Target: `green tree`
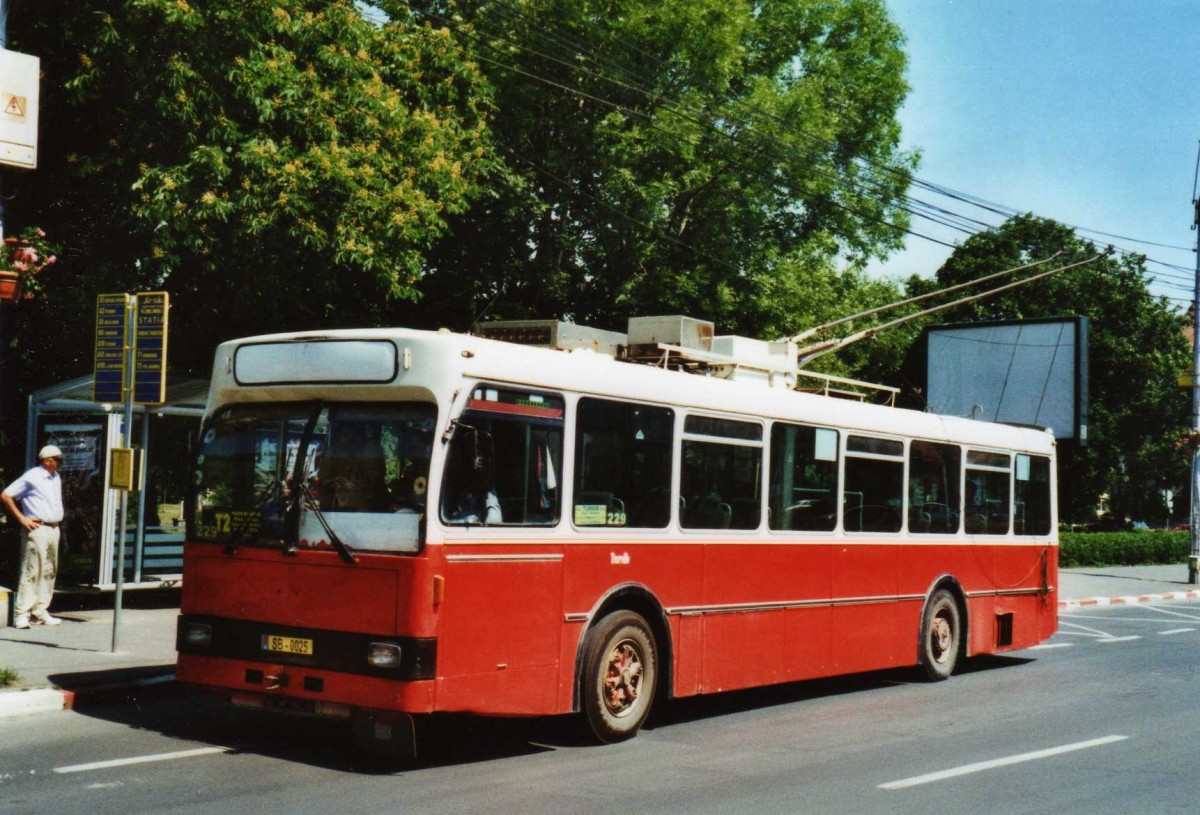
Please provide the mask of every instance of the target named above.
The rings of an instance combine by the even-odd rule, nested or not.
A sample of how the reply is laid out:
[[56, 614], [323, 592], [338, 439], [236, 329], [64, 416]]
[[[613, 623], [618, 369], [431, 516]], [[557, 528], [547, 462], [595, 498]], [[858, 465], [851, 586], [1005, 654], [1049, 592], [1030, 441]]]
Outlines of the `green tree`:
[[[1167, 518], [1161, 491], [1186, 485], [1190, 462], [1173, 448], [1188, 420], [1188, 395], [1176, 382], [1189, 365], [1189, 344], [1183, 332], [1187, 320], [1164, 299], [1150, 295], [1144, 257], [1117, 253], [1090, 264], [936, 316], [938, 323], [1005, 320], [1078, 315], [1089, 317], [1089, 422], [1086, 448], [1069, 441], [1060, 444], [1060, 513], [1065, 520], [1092, 521], [1100, 495], [1108, 493], [1115, 516], [1152, 520]], [[1097, 254], [1097, 247], [1077, 237], [1072, 229], [1051, 220], [1026, 215], [1012, 218], [995, 231], [977, 234], [964, 242], [938, 271], [935, 281], [910, 279], [909, 293], [921, 293], [1062, 253], [1044, 269], [1084, 260]], [[909, 379], [917, 382], [922, 364], [916, 352], [909, 358]]]
[[36, 172], [4, 179], [13, 218], [42, 225], [67, 250], [56, 268], [45, 275], [46, 298], [22, 305], [21, 352], [47, 376], [79, 375], [90, 368], [90, 331], [62, 333], [62, 322], [89, 329], [96, 292], [165, 289], [173, 295], [173, 368], [204, 371], [217, 341], [249, 333], [377, 322], [388, 301], [417, 298], [425, 250], [446, 229], [448, 216], [465, 211], [492, 159], [486, 141], [488, 100], [482, 78], [448, 29], [405, 14], [370, 20], [353, 0], [120, 0], [42, 0], [10, 19], [12, 46], [40, 55], [43, 68], [40, 165]]
[[880, 0], [792, 0], [747, 4], [707, 0], [622, 0], [558, 2], [551, 0], [450, 1], [426, 6], [430, 18], [456, 26], [496, 90], [492, 134], [507, 171], [431, 255], [426, 301], [412, 318], [465, 327], [466, 321], [490, 305], [492, 317], [563, 317], [619, 329], [630, 314], [683, 313], [714, 319], [720, 330], [759, 335], [788, 333], [808, 321], [802, 299], [791, 300], [810, 278], [818, 289], [857, 283], [855, 274], [838, 283], [839, 269], [858, 270], [867, 258], [896, 247], [904, 213], [896, 206], [915, 158], [900, 151], [896, 113], [905, 96], [903, 39]]

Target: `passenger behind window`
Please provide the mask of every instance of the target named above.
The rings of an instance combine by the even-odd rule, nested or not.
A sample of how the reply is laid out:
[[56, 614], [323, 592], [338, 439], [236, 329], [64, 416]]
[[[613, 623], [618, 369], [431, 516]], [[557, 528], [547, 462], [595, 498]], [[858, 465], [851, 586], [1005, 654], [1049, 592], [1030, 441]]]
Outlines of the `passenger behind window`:
[[371, 511], [386, 511], [385, 463], [373, 423], [345, 422], [332, 424], [329, 446], [319, 461], [319, 480], [318, 494], [322, 510]]
[[460, 425], [451, 446], [445, 481], [445, 493], [442, 500], [442, 515], [447, 522], [497, 524], [504, 522], [499, 498], [494, 485], [493, 453], [490, 434], [465, 425]]

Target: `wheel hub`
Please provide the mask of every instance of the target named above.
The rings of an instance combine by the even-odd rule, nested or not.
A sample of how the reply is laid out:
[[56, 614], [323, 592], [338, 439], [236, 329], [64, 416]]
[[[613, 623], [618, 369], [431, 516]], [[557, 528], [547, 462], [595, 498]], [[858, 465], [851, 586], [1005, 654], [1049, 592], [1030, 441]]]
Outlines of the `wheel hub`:
[[636, 704], [640, 691], [643, 662], [640, 654], [632, 642], [625, 641], [616, 645], [610, 653], [605, 674], [605, 689], [604, 700], [609, 712], [616, 716], [625, 716]]
[[944, 663], [949, 657], [952, 644], [952, 630], [950, 624], [944, 617], [938, 616], [932, 622], [930, 634], [935, 659], [939, 663]]

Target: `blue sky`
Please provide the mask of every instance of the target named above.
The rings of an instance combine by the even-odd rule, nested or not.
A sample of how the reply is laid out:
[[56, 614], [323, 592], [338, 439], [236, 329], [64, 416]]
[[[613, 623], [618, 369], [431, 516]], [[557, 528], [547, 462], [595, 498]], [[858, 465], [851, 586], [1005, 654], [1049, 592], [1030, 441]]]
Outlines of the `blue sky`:
[[[1082, 236], [1140, 252], [1183, 270], [1148, 265], [1159, 278], [1152, 290], [1178, 301], [1189, 300], [1195, 266], [1192, 195], [1200, 133], [1200, 0], [886, 0], [890, 13], [907, 35], [909, 97], [901, 114], [904, 146], [923, 153], [916, 176], [971, 195], [1074, 225], [1180, 248], [1166, 248], [1088, 234]], [[872, 267], [872, 273], [901, 278], [917, 273], [931, 276], [951, 250], [910, 235], [905, 250]], [[970, 217], [996, 224], [1002, 219], [978, 209], [915, 189], [910, 194]], [[952, 243], [967, 236], [916, 217], [913, 230]]]

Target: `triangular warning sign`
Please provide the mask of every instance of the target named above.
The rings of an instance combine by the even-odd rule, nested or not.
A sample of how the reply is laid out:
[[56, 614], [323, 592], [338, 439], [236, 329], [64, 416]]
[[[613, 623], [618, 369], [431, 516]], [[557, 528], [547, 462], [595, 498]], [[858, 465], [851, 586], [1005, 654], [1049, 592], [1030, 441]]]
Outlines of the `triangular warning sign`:
[[22, 118], [26, 117], [26, 98], [12, 94], [6, 94], [3, 112], [6, 115]]

